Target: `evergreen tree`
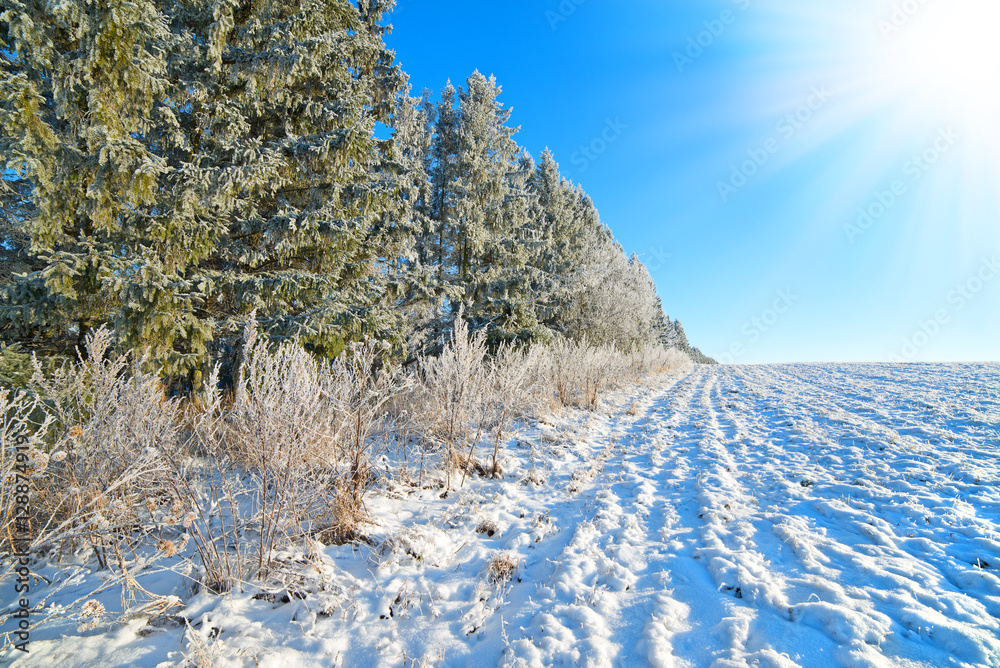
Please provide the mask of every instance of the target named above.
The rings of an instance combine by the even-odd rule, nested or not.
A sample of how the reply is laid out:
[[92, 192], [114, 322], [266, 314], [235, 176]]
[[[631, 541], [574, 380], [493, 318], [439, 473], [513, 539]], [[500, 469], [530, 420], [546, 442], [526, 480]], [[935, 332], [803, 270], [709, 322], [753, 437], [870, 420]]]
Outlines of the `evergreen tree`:
[[[29, 255], [30, 239], [26, 225], [32, 216], [31, 184], [25, 179], [18, 178], [15, 174], [11, 173], [0, 179], [0, 286], [9, 285], [15, 274], [30, 270]], [[5, 57], [0, 52], [0, 58]]]
[[581, 254], [579, 261], [575, 263], [572, 290], [557, 314], [558, 328], [567, 336], [575, 340], [587, 339], [596, 343], [613, 343], [617, 338], [613, 313], [617, 312], [618, 287], [624, 275], [627, 263], [623, 250], [615, 241], [610, 231], [601, 221], [597, 211], [589, 197], [579, 187], [576, 192], [574, 214], [581, 230], [580, 236]]
[[[255, 311], [262, 329], [276, 339], [295, 337], [320, 356], [338, 355], [348, 340], [370, 334], [405, 346], [407, 354], [435, 350], [445, 339], [459, 311], [493, 340], [538, 341], [558, 335], [629, 347], [655, 341], [692, 352], [679, 323], [666, 318], [652, 279], [637, 257], [628, 258], [584, 192], [564, 179], [548, 149], [537, 164], [518, 146], [495, 79], [474, 72], [458, 91], [449, 82], [435, 106], [427, 93], [414, 100], [383, 41], [385, 0], [85, 0], [44, 4], [27, 0], [7, 0], [0, 18], [0, 145], [4, 170], [0, 183], [0, 307], [4, 320], [5, 355], [15, 363], [27, 345], [66, 353], [90, 331], [104, 323], [114, 328], [124, 349], [151, 349], [150, 362], [179, 384], [196, 388], [211, 357], [234, 359], [243, 318]], [[391, 140], [377, 137], [378, 123], [394, 131]]]
[[503, 295], [506, 277], [525, 262], [517, 243], [517, 222], [511, 217], [511, 202], [515, 186], [511, 181], [521, 151], [512, 137], [518, 129], [506, 127], [512, 110], [503, 108], [497, 98], [501, 91], [494, 78], [488, 79], [477, 71], [468, 78], [465, 87], [459, 93], [457, 172], [454, 184], [454, 224], [451, 229], [451, 255], [449, 264], [463, 289], [462, 301], [470, 318], [481, 323], [496, 316], [495, 300]]
[[658, 316], [663, 313], [656, 287], [647, 269], [634, 253], [629, 259], [624, 287], [623, 296], [619, 303], [619, 308], [622, 313], [620, 321], [621, 332], [618, 338], [620, 342], [627, 345], [657, 344], [658, 334], [656, 327]]
[[545, 296], [546, 286], [538, 281], [538, 273], [530, 263], [530, 259], [540, 253], [546, 245], [544, 234], [537, 226], [537, 196], [530, 183], [535, 171], [534, 161], [527, 152], [522, 152], [514, 169], [508, 175], [501, 230], [491, 236], [491, 243], [487, 248], [486, 261], [492, 264], [492, 278], [486, 288], [489, 309], [486, 314], [492, 327], [490, 339], [525, 342], [534, 342], [550, 339], [550, 333], [539, 321], [537, 310]]
[[652, 334], [653, 338], [657, 344], [665, 348], [671, 347], [669, 342], [670, 328], [669, 320], [663, 308], [662, 300], [658, 294], [656, 298], [655, 312], [652, 324]]
[[558, 165], [550, 151], [546, 148], [531, 180], [531, 186], [537, 201], [535, 214], [538, 242], [530, 260], [535, 291], [542, 296], [537, 308], [541, 320], [551, 330], [567, 334], [566, 322], [559, 315], [565, 312], [575, 290], [579, 287], [584, 259], [586, 232], [583, 219], [576, 210], [577, 194], [570, 183], [561, 176]]
[[693, 347], [691, 351], [691, 358], [695, 363], [712, 365], [719, 364], [716, 360], [702, 353], [697, 347]]
[[679, 320], [675, 320], [671, 321], [668, 315], [667, 320], [667, 347], [674, 348], [686, 353], [690, 354], [691, 348], [682, 325]]
[[576, 236], [582, 241], [579, 252], [573, 251], [567, 264], [577, 278], [568, 283], [569, 287], [550, 321], [560, 331], [571, 338], [578, 340], [585, 338], [596, 343], [613, 343], [626, 348], [658, 341], [657, 322], [662, 313], [656, 288], [645, 267], [636, 256], [628, 258], [609, 230], [601, 221], [590, 199], [580, 191], [576, 208], [576, 224], [582, 231]]
[[389, 302], [384, 261], [401, 253], [394, 174], [385, 167], [391, 144], [374, 137], [376, 123], [390, 123], [403, 79], [382, 41], [384, 2], [369, 0], [355, 6], [345, 0], [272, 0], [268, 2], [185, 0], [175, 2], [67, 0], [51, 9], [35, 3], [12, 3], [4, 14], [7, 47], [15, 56], [3, 72], [2, 144], [7, 166], [31, 180], [35, 210], [29, 226], [32, 252], [44, 265], [7, 289], [3, 311], [18, 327], [20, 335], [56, 340], [74, 332], [80, 337], [100, 323], [112, 323], [126, 347], [152, 347], [153, 362], [197, 385], [211, 339], [220, 347], [233, 337], [240, 319], [256, 307], [266, 330], [278, 337], [297, 336], [319, 354], [337, 354], [347, 339], [367, 332], [386, 337], [397, 336], [399, 324]]
[[428, 337], [433, 347], [443, 346], [452, 328], [451, 321], [445, 305], [459, 297], [461, 290], [456, 284], [454, 272], [449, 269], [453, 231], [457, 226], [456, 209], [456, 184], [458, 173], [458, 156], [459, 150], [457, 101], [458, 93], [449, 80], [442, 92], [433, 114], [433, 135], [431, 143], [430, 179], [431, 195], [429, 206], [429, 216], [432, 223], [426, 243], [428, 261], [435, 267], [436, 280], [435, 285], [441, 300], [438, 311], [429, 324]]
[[436, 110], [430, 100], [430, 93], [426, 90], [419, 100], [408, 96], [403, 101], [395, 119], [395, 134], [396, 165], [400, 175], [401, 195], [404, 203], [403, 224], [413, 238], [413, 249], [398, 260], [394, 275], [400, 291], [397, 307], [404, 315], [407, 325], [407, 348], [409, 354], [417, 353], [425, 347], [427, 338], [439, 320], [444, 287], [438, 270], [439, 248], [439, 224], [434, 215], [434, 190], [432, 180], [434, 169], [432, 150], [433, 138], [433, 122], [436, 116]]
[[529, 294], [530, 286], [523, 273], [530, 250], [523, 240], [531, 235], [533, 196], [527, 184], [534, 166], [512, 139], [518, 128], [507, 127], [511, 112], [499, 103], [500, 86], [477, 71], [467, 79], [465, 87], [457, 90], [448, 83], [437, 106], [431, 153], [430, 178], [432, 196], [429, 214], [436, 231], [436, 240], [428, 239], [427, 248], [436, 252], [437, 284], [444, 308], [433, 327], [431, 338], [440, 343], [452, 327], [452, 321], [461, 305], [474, 328], [486, 328], [492, 338], [534, 338], [539, 332]]
[[214, 221], [226, 231], [203, 267], [214, 288], [206, 310], [218, 323], [221, 333], [234, 334], [241, 318], [255, 308], [272, 337], [299, 337], [311, 349], [326, 356], [338, 354], [347, 340], [366, 334], [393, 339], [400, 324], [391, 306], [386, 264], [403, 252], [395, 176], [387, 166], [392, 143], [375, 138], [376, 123], [390, 124], [404, 80], [382, 40], [386, 28], [379, 24], [387, 3], [365, 0], [356, 6], [344, 0], [271, 0], [267, 3], [229, 2], [215, 8], [214, 24], [192, 15], [186, 26], [209, 46], [180, 73], [187, 96], [183, 124], [192, 134], [191, 151], [182, 158], [184, 194], [196, 201], [192, 214]]
[[[171, 355], [174, 339], [183, 338], [186, 350], [198, 352], [208, 333], [189, 317], [197, 289], [177, 274], [168, 250], [162, 248], [165, 209], [159, 184], [170, 167], [153, 142], [156, 137], [161, 146], [177, 142], [166, 54], [177, 50], [180, 41], [169, 29], [167, 19], [152, 0], [92, 2], [69, 0], [54, 5], [31, 2], [8, 2], [0, 19], [4, 51], [0, 111], [0, 150], [6, 167], [30, 183], [30, 217], [25, 221], [32, 272], [6, 286], [2, 314], [21, 338], [46, 341], [55, 347], [75, 335], [78, 342], [97, 324], [114, 322], [133, 344], [146, 335], [165, 363], [177, 370], [190, 365], [183, 352]], [[149, 310], [133, 318], [136, 298], [145, 297]], [[153, 327], [146, 317], [160, 321]]]

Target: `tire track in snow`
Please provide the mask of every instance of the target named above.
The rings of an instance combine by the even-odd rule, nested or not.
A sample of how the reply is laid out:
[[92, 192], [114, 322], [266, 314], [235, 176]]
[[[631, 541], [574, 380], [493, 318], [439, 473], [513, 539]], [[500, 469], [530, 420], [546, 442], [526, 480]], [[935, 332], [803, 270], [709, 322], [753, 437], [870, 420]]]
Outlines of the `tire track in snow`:
[[[692, 421], [691, 408], [696, 393], [706, 382], [704, 371], [699, 369], [672, 389], [640, 422], [643, 428], [642, 442], [635, 442], [631, 465], [634, 476], [641, 479], [643, 493], [651, 498], [646, 526], [645, 543], [650, 554], [627, 605], [631, 613], [622, 623], [621, 635], [636, 639], [623, 650], [623, 665], [646, 663], [655, 666], [695, 666], [725, 649], [703, 641], [699, 647], [675, 647], [674, 636], [692, 628], [692, 613], [695, 618], [704, 618], [707, 601], [699, 602], [682, 596], [689, 584], [706, 574], [692, 572], [690, 554], [693, 548], [696, 526], [683, 522], [678, 508], [679, 496], [689, 491], [692, 469], [687, 449], [678, 447], [674, 442], [678, 435], [683, 435]], [[716, 604], [712, 613], [717, 616], [723, 612]]]
[[[734, 474], [735, 463], [723, 445], [727, 439], [716, 419], [713, 406], [718, 381], [713, 369], [698, 369], [696, 382], [683, 397], [673, 397], [673, 412], [666, 422], [656, 424], [644, 447], [637, 450], [636, 460], [647, 451], [652, 466], [648, 474], [657, 487], [656, 511], [650, 519], [648, 545], [654, 554], [629, 603], [635, 620], [646, 620], [643, 639], [626, 658], [625, 666], [644, 661], [657, 666], [753, 665], [787, 666], [796, 664], [761, 639], [772, 636], [773, 619], [760, 616], [751, 601], [755, 596], [781, 598], [780, 585], [746, 539], [747, 524], [736, 519], [740, 513], [746, 514], [741, 485]], [[667, 443], [666, 456], [673, 458], [669, 466], [663, 466], [664, 456], [656, 452], [659, 443]], [[739, 590], [729, 582], [744, 582]]]
[[[627, 453], [634, 455], [634, 441], [642, 435], [636, 424], [646, 424], [650, 416], [662, 406], [651, 393], [632, 404], [643, 409], [643, 418], [630, 419], [623, 410], [611, 425], [609, 443], [602, 454], [601, 470], [581, 494], [589, 499], [590, 512], [578, 521], [560, 554], [529, 572], [525, 580], [546, 583], [535, 590], [539, 599], [530, 615], [524, 615], [519, 638], [509, 644], [501, 665], [518, 666], [557, 664], [599, 666], [621, 663], [622, 601], [648, 566], [646, 538], [647, 522], [654, 504], [653, 484], [632, 462]], [[674, 385], [682, 387], [691, 380], [689, 375]]]
[[811, 665], [980, 665], [992, 660], [988, 611], [977, 609], [986, 621], [976, 625], [975, 610], [962, 605], [962, 593], [937, 572], [933, 558], [922, 558], [872, 503], [890, 503], [894, 491], [875, 484], [857, 488], [856, 498], [841, 503], [837, 490], [851, 486], [850, 474], [877, 480], [894, 466], [869, 472], [870, 451], [842, 443], [847, 429], [870, 436], [888, 434], [868, 410], [827, 411], [831, 394], [851, 392], [829, 373], [829, 388], [792, 378], [782, 369], [698, 368], [660, 396], [643, 399], [639, 417], [618, 416], [619, 424], [608, 427], [617, 441], [607, 452], [604, 469], [590, 488], [592, 508], [559, 557], [551, 561], [549, 586], [561, 587], [562, 604], [541, 606], [522, 639], [524, 652], [511, 656], [524, 666], [560, 661], [572, 665], [632, 665], [643, 663], [659, 666]]
[[701, 461], [698, 466], [700, 473], [695, 480], [698, 497], [699, 515], [703, 522], [701, 530], [702, 544], [696, 553], [705, 563], [720, 593], [725, 593], [734, 598], [734, 614], [720, 622], [715, 633], [725, 635], [731, 643], [731, 656], [727, 658], [736, 664], [795, 665], [775, 644], [761, 639], [780, 639], [781, 635], [773, 630], [785, 625], [790, 615], [787, 587], [783, 575], [772, 568], [766, 556], [757, 549], [754, 520], [759, 512], [756, 498], [746, 486], [752, 482], [751, 467], [739, 460], [734, 442], [740, 430], [733, 428], [725, 430], [719, 421], [719, 407], [727, 393], [719, 384], [720, 372], [712, 368], [712, 382], [705, 386], [700, 403], [704, 433], [698, 444]]

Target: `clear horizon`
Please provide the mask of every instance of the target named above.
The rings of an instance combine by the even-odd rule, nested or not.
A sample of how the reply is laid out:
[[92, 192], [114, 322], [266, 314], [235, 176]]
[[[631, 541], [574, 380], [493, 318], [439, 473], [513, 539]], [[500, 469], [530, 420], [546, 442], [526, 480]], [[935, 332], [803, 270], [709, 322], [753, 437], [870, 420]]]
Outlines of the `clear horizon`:
[[537, 158], [549, 146], [567, 177], [583, 186], [626, 251], [640, 255], [655, 279], [668, 314], [681, 320], [692, 343], [720, 361], [739, 363], [799, 362], [990, 361], [1000, 359], [1000, 232], [998, 203], [1000, 139], [1000, 51], [989, 33], [1000, 9], [983, 0], [880, 2], [844, 1], [837, 8], [803, 7], [788, 0], [723, 0], [691, 6], [643, 2], [614, 5], [594, 1], [471, 3], [402, 0], [389, 18], [395, 29], [386, 39], [418, 94], [425, 87], [437, 93], [449, 79], [458, 86], [475, 70], [498, 77], [520, 143]]

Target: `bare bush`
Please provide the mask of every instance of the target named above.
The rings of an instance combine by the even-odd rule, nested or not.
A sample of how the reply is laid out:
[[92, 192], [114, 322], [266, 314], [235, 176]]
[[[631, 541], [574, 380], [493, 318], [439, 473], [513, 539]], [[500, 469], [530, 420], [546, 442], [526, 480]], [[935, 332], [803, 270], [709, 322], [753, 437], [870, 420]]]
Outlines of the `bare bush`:
[[[492, 356], [487, 354], [483, 333], [471, 335], [460, 316], [456, 321], [452, 340], [439, 357], [422, 360], [419, 370], [419, 389], [407, 397], [408, 405], [423, 436], [441, 444], [449, 489], [453, 469], [462, 470], [462, 484], [471, 470], [494, 477], [502, 476], [501, 447], [516, 417], [534, 412], [554, 400], [556, 404], [595, 410], [601, 393], [655, 374], [689, 365], [690, 361], [682, 352], [651, 345], [623, 351], [611, 345], [598, 345], [561, 339], [548, 346], [523, 351], [505, 343]], [[492, 459], [486, 466], [476, 460], [475, 451], [482, 439], [488, 436], [492, 446]], [[425, 450], [421, 454], [421, 481], [422, 477]]]
[[[357, 538], [359, 524], [369, 519], [363, 498], [376, 479], [372, 458], [387, 436], [390, 417], [385, 405], [408, 385], [406, 377], [382, 364], [384, 345], [370, 340], [356, 343], [330, 364], [319, 363], [296, 342], [284, 342], [273, 350], [258, 336], [252, 317], [244, 332], [244, 359], [231, 405], [224, 409], [215, 390], [209, 393], [204, 410], [195, 418], [194, 431], [201, 451], [209, 453], [217, 468], [218, 481], [196, 509], [196, 540], [211, 577], [231, 584], [243, 576], [267, 580], [276, 550], [306, 533], [317, 533], [324, 542], [343, 542]], [[237, 528], [242, 522], [256, 535], [253, 573], [246, 572], [247, 536]], [[249, 483], [236, 489], [230, 479], [243, 476]]]
[[599, 394], [615, 381], [621, 377], [626, 368], [624, 356], [611, 345], [595, 346], [585, 341], [575, 342], [561, 339], [546, 349], [545, 366], [548, 372], [549, 383], [559, 403], [564, 406], [573, 406], [592, 410], [596, 408]]
[[146, 499], [163, 492], [163, 452], [178, 447], [180, 402], [165, 398], [158, 376], [142, 371], [143, 360], [138, 360], [130, 371], [127, 355], [108, 356], [112, 334], [103, 328], [87, 337], [87, 356], [65, 365], [47, 378], [38, 367], [32, 380], [40, 403], [51, 418], [54, 435], [48, 439], [45, 465], [38, 465], [33, 506], [44, 516], [34, 528], [36, 549], [57, 543], [72, 548], [80, 538], [90, 542], [102, 568], [107, 567], [106, 547], [149, 521]]
[[[484, 336], [481, 332], [470, 336], [467, 325], [460, 316], [456, 321], [452, 339], [439, 357], [422, 360], [419, 372], [419, 391], [412, 396], [415, 412], [423, 417], [422, 426], [426, 434], [440, 441], [444, 447], [444, 460], [450, 488], [450, 474], [453, 469], [461, 469], [463, 485], [469, 472], [498, 477], [503, 473], [499, 458], [500, 448], [515, 418], [528, 411], [536, 403], [535, 372], [540, 355], [537, 350], [523, 351], [508, 343], [502, 344], [493, 356], [488, 355]], [[492, 461], [488, 466], [476, 460], [476, 449], [482, 439], [488, 436], [492, 442]]]
[[[506, 344], [489, 355], [483, 332], [471, 334], [461, 316], [456, 319], [453, 339], [438, 358], [423, 359], [410, 375], [385, 363], [384, 345], [368, 340], [356, 343], [332, 363], [320, 363], [294, 341], [272, 346], [258, 336], [253, 317], [244, 332], [243, 360], [232, 396], [218, 390], [218, 367], [211, 373], [205, 394], [188, 402], [165, 397], [157, 376], [143, 369], [145, 360], [110, 354], [112, 335], [104, 328], [88, 336], [86, 354], [47, 374], [36, 363], [31, 392], [16, 393], [0, 387], [0, 508], [3, 512], [0, 537], [12, 550], [20, 528], [13, 525], [13, 507], [27, 484], [35, 514], [27, 519], [34, 549], [91, 547], [101, 568], [115, 567], [134, 585], [121, 554], [137, 529], [156, 536], [159, 554], [199, 567], [201, 585], [219, 593], [251, 580], [268, 583], [277, 551], [310, 533], [329, 543], [359, 539], [359, 525], [370, 521], [364, 498], [380, 476], [373, 463], [392, 441], [402, 448], [404, 468], [410, 440], [439, 447], [450, 488], [454, 471], [461, 470], [463, 485], [470, 471], [496, 477], [502, 476], [502, 450], [516, 420], [552, 402], [594, 410], [603, 391], [690, 363], [680, 352], [649, 346], [623, 352], [613, 347], [566, 341], [525, 350]], [[485, 463], [477, 461], [476, 449], [485, 441], [492, 447]], [[423, 481], [425, 447], [421, 452], [421, 477]], [[536, 471], [536, 453], [532, 449], [532, 472]], [[193, 543], [194, 556], [184, 548]]]
[[690, 368], [693, 364], [690, 358], [680, 350], [673, 348], [666, 348], [656, 345], [646, 344], [635, 349], [628, 354], [631, 374], [631, 379], [638, 380], [644, 377], [682, 369]]
[[321, 492], [331, 481], [315, 478], [336, 455], [335, 440], [339, 422], [331, 402], [326, 398], [317, 363], [305, 350], [291, 342], [282, 343], [275, 351], [268, 350], [267, 341], [258, 337], [255, 324], [252, 319], [244, 331], [243, 360], [233, 401], [226, 415], [229, 451], [233, 461], [248, 474], [251, 513], [255, 519], [257, 578], [267, 579], [275, 548], [300, 531], [301, 522], [319, 510]]
[[386, 409], [388, 403], [408, 389], [411, 380], [397, 370], [384, 365], [381, 359], [388, 347], [374, 340], [366, 340], [352, 345], [330, 367], [328, 386], [329, 397], [336, 407], [341, 425], [338, 431], [338, 443], [340, 456], [347, 469], [338, 476], [333, 523], [328, 532], [333, 540], [343, 540], [353, 535], [356, 523], [368, 516], [364, 506], [364, 496], [376, 477], [371, 463], [374, 454], [389, 438], [391, 415]]
[[475, 447], [484, 425], [484, 412], [483, 390], [487, 383], [486, 349], [485, 338], [482, 331], [470, 337], [467, 326], [460, 314], [455, 321], [453, 337], [439, 357], [422, 359], [419, 370], [421, 386], [418, 395], [425, 430], [444, 444], [444, 455], [448, 488], [451, 483], [451, 472], [456, 466], [464, 471], [471, 465], [471, 456], [464, 456], [465, 446]]
[[[188, 452], [197, 453], [200, 465], [194, 464], [177, 452], [164, 456], [169, 468], [168, 481], [174, 493], [174, 508], [171, 514], [179, 517], [186, 531], [184, 539], [192, 539], [201, 567], [200, 583], [210, 591], [221, 592], [241, 587], [260, 568], [259, 554], [256, 563], [244, 532], [250, 523], [244, 514], [241, 502], [245, 491], [238, 468], [233, 459], [232, 432], [226, 422], [227, 413], [218, 384], [219, 369], [217, 365], [210, 374], [205, 392], [198, 404], [189, 406], [189, 427]], [[172, 541], [161, 539], [158, 548], [168, 556], [178, 550]]]
[[537, 348], [522, 352], [509, 344], [503, 344], [492, 360], [487, 378], [485, 399], [486, 407], [493, 443], [492, 462], [488, 472], [493, 477], [501, 477], [502, 469], [499, 459], [500, 447], [508, 433], [515, 418], [534, 407], [537, 388], [533, 387], [534, 373], [540, 359], [540, 352]]
[[560, 405], [596, 410], [599, 396], [602, 392], [636, 382], [647, 376], [690, 366], [690, 359], [680, 351], [647, 344], [628, 351], [622, 351], [611, 345], [592, 345], [585, 340], [577, 342], [565, 340], [560, 340], [544, 349], [539, 364], [550, 391]]

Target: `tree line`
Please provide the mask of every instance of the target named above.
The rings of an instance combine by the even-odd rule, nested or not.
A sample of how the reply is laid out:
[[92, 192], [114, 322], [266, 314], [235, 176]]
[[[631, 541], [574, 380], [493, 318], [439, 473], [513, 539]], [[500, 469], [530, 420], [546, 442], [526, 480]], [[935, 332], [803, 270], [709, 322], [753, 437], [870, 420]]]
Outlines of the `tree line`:
[[583, 190], [562, 177], [553, 155], [546, 150], [537, 162], [518, 144], [496, 81], [475, 71], [462, 85], [415, 97], [384, 39], [391, 3], [383, 0], [127, 0], [40, 2], [3, 0], [0, 15], [0, 154], [5, 169], [0, 187], [0, 381], [12, 383], [30, 351], [50, 360], [73, 355], [93, 330], [112, 326], [121, 349], [148, 349], [146, 361], [180, 392], [199, 388], [216, 360], [233, 369], [239, 354], [239, 332], [252, 312], [261, 331], [275, 341], [296, 340], [318, 357], [334, 358], [353, 341], [375, 337], [402, 363], [439, 351], [460, 313], [472, 330], [485, 332], [491, 345], [540, 343], [562, 337], [630, 347], [655, 342], [709, 361], [688, 343], [680, 323], [666, 317], [654, 283], [638, 257], [626, 255]]

